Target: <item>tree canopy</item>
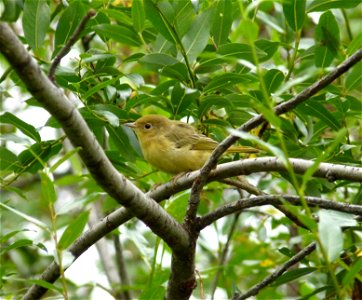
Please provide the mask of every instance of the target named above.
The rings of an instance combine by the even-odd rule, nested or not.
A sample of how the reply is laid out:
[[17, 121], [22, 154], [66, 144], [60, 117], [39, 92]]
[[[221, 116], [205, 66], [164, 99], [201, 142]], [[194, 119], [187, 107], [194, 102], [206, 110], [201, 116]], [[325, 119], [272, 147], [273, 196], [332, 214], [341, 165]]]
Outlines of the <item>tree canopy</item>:
[[[359, 0], [283, 0], [279, 1], [223, 0], [117, 0], [111, 1], [63, 0], [4, 0], [0, 5], [0, 95], [1, 99], [0, 192], [1, 233], [0, 298], [38, 299], [44, 295], [67, 299], [94, 299], [100, 290], [116, 299], [243, 299], [254, 296], [258, 299], [362, 299], [362, 250], [361, 246], [362, 192], [361, 142], [362, 138], [362, 46], [361, 5]], [[154, 168], [145, 160], [135, 133], [124, 124], [147, 114], [156, 114], [191, 124], [201, 133], [220, 143], [201, 170], [172, 176]], [[86, 283], [79, 279], [89, 270], [77, 268], [75, 277], [69, 278], [71, 267], [95, 245], [98, 255], [87, 261], [87, 267], [96, 266], [99, 276]], [[223, 154], [232, 144], [259, 148], [259, 154]]]

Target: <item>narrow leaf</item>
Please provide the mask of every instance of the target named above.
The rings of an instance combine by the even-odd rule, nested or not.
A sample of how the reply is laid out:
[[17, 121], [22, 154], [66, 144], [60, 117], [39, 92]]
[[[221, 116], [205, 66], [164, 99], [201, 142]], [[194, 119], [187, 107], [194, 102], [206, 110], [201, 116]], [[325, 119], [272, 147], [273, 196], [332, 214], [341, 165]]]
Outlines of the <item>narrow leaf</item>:
[[145, 18], [145, 13], [143, 0], [133, 0], [132, 5], [132, 17], [134, 29], [138, 32], [142, 32], [144, 28]]
[[53, 181], [50, 178], [45, 172], [40, 172], [41, 184], [41, 190], [43, 199], [46, 203], [53, 204], [54, 204], [57, 198]]
[[23, 25], [24, 33], [26, 39], [31, 48], [35, 50], [39, 48], [44, 40], [50, 23], [50, 9], [46, 0], [25, 0], [24, 7], [24, 12], [22, 21]]
[[290, 27], [295, 31], [296, 31], [302, 28], [304, 21], [305, 13], [306, 1], [304, 0], [287, 0], [283, 1], [283, 9], [286, 20]]
[[10, 124], [14, 126], [21, 131], [26, 135], [37, 142], [41, 142], [41, 138], [38, 131], [31, 125], [23, 121], [14, 115], [8, 112], [6, 112], [0, 116], [0, 123], [5, 123]]
[[215, 15], [213, 21], [213, 26], [211, 31], [214, 38], [214, 41], [217, 46], [221, 45], [227, 42], [233, 19], [232, 18], [233, 14], [232, 9], [232, 1], [218, 1], [217, 4]]
[[89, 211], [84, 211], [74, 220], [68, 225], [61, 237], [58, 244], [58, 249], [64, 250], [70, 246], [80, 235], [83, 231], [84, 228], [87, 223], [89, 215]]

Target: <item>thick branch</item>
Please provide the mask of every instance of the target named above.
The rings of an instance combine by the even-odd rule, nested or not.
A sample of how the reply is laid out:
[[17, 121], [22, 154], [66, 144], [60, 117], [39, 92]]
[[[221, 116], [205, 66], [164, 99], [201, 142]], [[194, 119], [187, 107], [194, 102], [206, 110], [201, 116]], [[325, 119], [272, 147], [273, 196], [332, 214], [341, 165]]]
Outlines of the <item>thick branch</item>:
[[65, 97], [63, 92], [52, 84], [26, 50], [23, 45], [8, 25], [4, 23], [0, 23], [0, 50], [11, 64], [31, 94], [58, 120], [68, 137], [75, 147], [80, 147], [81, 149], [79, 153], [90, 173], [104, 190], [121, 204], [128, 208], [132, 213], [146, 224], [170, 246], [175, 251], [180, 251], [188, 246], [188, 234], [181, 225], [164, 211], [157, 203], [147, 196], [132, 183], [116, 170], [108, 159], [95, 137], [78, 111], [69, 100]]
[[[245, 198], [229, 204], [227, 204], [204, 216], [199, 218], [199, 222], [198, 227], [200, 231], [217, 220], [231, 214], [236, 213], [248, 208], [261, 206], [266, 205], [282, 205], [286, 203], [294, 205], [302, 205], [302, 202], [299, 196], [291, 195], [265, 195], [261, 196], [257, 196], [250, 198]], [[310, 206], [333, 210], [340, 211], [357, 215], [362, 215], [362, 206], [346, 203], [335, 202], [327, 200], [322, 199], [317, 197], [311, 197], [305, 196], [305, 202]]]
[[[208, 179], [209, 182], [243, 174], [246, 175], [255, 172], [285, 171], [286, 169], [281, 160], [276, 158], [262, 157], [263, 158], [248, 159], [221, 164], [213, 171]], [[122, 207], [111, 213], [89, 230], [83, 233], [69, 249], [76, 259], [97, 241], [112, 231], [132, 218], [134, 216], [128, 211]], [[196, 171], [187, 174], [181, 177], [177, 181], [172, 180], [150, 191], [147, 195], [156, 201], [160, 202], [183, 190], [190, 188], [193, 182], [199, 175], [201, 171]], [[327, 174], [333, 174], [336, 179], [349, 180], [361, 182], [362, 178], [362, 168], [352, 167], [326, 163], [321, 163], [314, 176], [318, 177], [327, 178]], [[303, 174], [310, 167], [313, 162], [308, 160], [296, 159], [290, 159], [291, 164], [294, 168], [294, 171], [299, 174]], [[44, 272], [41, 277], [44, 281], [53, 282], [59, 277], [59, 272], [57, 264], [53, 263]], [[34, 286], [27, 292], [37, 296], [29, 299], [33, 299], [39, 297], [44, 293], [43, 288], [38, 286]]]
[[239, 300], [248, 299], [249, 297], [257, 295], [261, 289], [267, 286], [274, 281], [279, 277], [286, 271], [295, 264], [299, 262], [316, 249], [316, 244], [317, 243], [313, 242], [306, 247], [291, 258], [281, 266], [275, 271], [259, 283], [255, 285], [255, 286], [245, 293], [239, 296], [237, 295], [232, 298], [235, 300]]

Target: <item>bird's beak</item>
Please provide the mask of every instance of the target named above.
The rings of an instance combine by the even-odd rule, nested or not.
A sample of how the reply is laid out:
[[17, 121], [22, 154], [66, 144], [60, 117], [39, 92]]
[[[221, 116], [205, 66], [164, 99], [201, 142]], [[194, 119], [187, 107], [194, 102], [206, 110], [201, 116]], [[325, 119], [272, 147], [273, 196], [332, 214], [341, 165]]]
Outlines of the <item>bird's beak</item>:
[[124, 123], [124, 125], [131, 128], [135, 128], [136, 126], [137, 125], [133, 122], [131, 123]]

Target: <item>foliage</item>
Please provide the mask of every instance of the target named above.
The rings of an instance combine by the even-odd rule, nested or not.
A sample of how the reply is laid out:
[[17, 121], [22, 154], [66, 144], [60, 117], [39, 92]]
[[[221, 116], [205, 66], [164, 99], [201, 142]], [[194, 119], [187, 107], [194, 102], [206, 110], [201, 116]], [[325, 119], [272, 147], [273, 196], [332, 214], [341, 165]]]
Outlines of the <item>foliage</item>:
[[[284, 159], [293, 157], [315, 161], [314, 172], [322, 161], [359, 167], [361, 159], [361, 117], [362, 65], [361, 61], [337, 80], [290, 112], [279, 117], [273, 111], [273, 106], [288, 100], [327, 74], [361, 47], [362, 41], [360, 1], [289, 0], [281, 1], [238, 1], [184, 0], [84, 1], [8, 0], [1, 4], [1, 21], [11, 23], [18, 36], [45, 72], [49, 72], [52, 63], [76, 31], [83, 17], [92, 9], [98, 13], [86, 23], [77, 42], [55, 71], [55, 82], [77, 105], [79, 111], [116, 168], [145, 192], [155, 185], [174, 179], [145, 163], [135, 135], [124, 123], [146, 114], [153, 113], [192, 123], [203, 133], [219, 141], [226, 137], [230, 128], [236, 128], [257, 114], [262, 114], [268, 122], [251, 133], [263, 141], [263, 155], [277, 155]], [[1, 181], [1, 298], [19, 297], [34, 283], [48, 287], [53, 295], [74, 298], [90, 297], [96, 286], [72, 281], [65, 276], [54, 284], [28, 279], [37, 277], [54, 258], [65, 269], [70, 263], [66, 250], [81, 234], [93, 210], [104, 216], [118, 208], [118, 204], [100, 188], [76, 156], [79, 149], [70, 146], [58, 123], [25, 88], [22, 82], [4, 57], [0, 56], [2, 73], [0, 84], [2, 113], [0, 117], [1, 127], [0, 167]], [[361, 286], [361, 226], [351, 215], [308, 207], [288, 207], [310, 230], [299, 227], [273, 207], [260, 207], [218, 220], [203, 231], [198, 241], [196, 265], [200, 278], [195, 298], [203, 291], [208, 299], [216, 289], [215, 297], [231, 298], [235, 292], [247, 290], [312, 241], [317, 240], [319, 249], [258, 294], [257, 299], [279, 299], [287, 297], [317, 299], [320, 295], [346, 297], [351, 294], [358, 281]], [[136, 299], [162, 299], [169, 275], [170, 249], [138, 221], [134, 219], [104, 238], [108, 246], [116, 244], [115, 234], [120, 236], [130, 284], [110, 286], [109, 291], [117, 298], [129, 290]], [[340, 202], [361, 205], [362, 186], [346, 180], [330, 182], [326, 179], [313, 177], [312, 170], [298, 176], [289, 165], [285, 173], [256, 173], [247, 178], [260, 190], [268, 194], [295, 194], [301, 197], [314, 196]], [[215, 181], [204, 188], [198, 213], [202, 216], [226, 203], [245, 197], [246, 192]], [[182, 223], [190, 191], [185, 191], [175, 195], [163, 205], [166, 211]], [[236, 156], [222, 158], [222, 162], [240, 159]], [[255, 138], [242, 141], [246, 145], [254, 145]], [[105, 263], [101, 272], [109, 272]]]

